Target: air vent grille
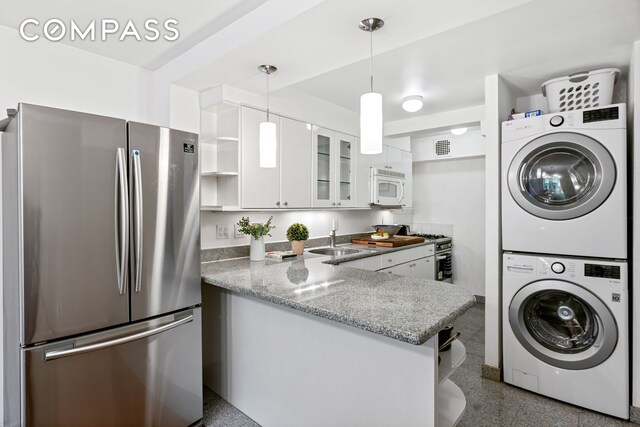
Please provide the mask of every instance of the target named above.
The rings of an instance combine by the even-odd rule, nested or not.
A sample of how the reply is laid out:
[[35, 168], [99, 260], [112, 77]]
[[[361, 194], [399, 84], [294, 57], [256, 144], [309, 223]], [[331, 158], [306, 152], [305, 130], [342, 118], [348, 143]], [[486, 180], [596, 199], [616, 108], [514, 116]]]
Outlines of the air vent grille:
[[440, 139], [434, 141], [434, 153], [435, 157], [451, 157], [451, 141], [448, 139]]

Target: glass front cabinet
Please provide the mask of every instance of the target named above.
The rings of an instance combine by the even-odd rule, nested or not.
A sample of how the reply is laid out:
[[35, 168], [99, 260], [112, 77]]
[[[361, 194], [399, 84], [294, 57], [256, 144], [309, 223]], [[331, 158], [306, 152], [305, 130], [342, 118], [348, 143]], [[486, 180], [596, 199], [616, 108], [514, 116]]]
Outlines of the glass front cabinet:
[[355, 137], [315, 126], [313, 126], [313, 158], [312, 162], [313, 174], [313, 198], [312, 203], [313, 207], [355, 207], [355, 184], [354, 180], [355, 172]]

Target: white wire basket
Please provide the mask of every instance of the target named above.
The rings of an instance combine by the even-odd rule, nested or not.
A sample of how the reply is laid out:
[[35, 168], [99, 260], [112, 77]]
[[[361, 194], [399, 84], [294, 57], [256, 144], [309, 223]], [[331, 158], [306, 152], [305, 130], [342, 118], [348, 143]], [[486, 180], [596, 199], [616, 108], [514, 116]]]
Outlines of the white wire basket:
[[612, 102], [614, 86], [620, 75], [620, 70], [612, 68], [603, 69], [585, 72], [579, 72], [566, 76], [549, 80], [543, 83], [541, 87], [543, 95], [547, 98], [548, 108], [550, 113], [577, 110], [611, 104]]

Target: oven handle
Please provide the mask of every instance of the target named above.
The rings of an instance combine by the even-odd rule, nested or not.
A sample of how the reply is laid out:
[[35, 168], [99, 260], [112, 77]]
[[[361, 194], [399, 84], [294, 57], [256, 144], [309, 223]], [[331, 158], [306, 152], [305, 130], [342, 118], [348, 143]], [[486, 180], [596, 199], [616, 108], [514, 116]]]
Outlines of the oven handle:
[[436, 256], [436, 260], [444, 260], [448, 258], [448, 256], [446, 255], [438, 255], [440, 256]]

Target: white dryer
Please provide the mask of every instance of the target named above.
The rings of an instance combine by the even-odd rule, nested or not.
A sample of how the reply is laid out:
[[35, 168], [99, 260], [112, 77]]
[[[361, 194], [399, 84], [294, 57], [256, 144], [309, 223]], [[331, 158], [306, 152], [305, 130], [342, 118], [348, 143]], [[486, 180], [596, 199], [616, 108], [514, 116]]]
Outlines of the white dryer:
[[627, 166], [626, 107], [624, 103], [605, 107], [565, 112], [518, 120], [502, 122], [502, 236], [504, 250], [534, 253], [627, 259]]
[[629, 344], [627, 264], [623, 262], [504, 253], [503, 258], [503, 362], [505, 382], [553, 398], [625, 419], [629, 418]]

